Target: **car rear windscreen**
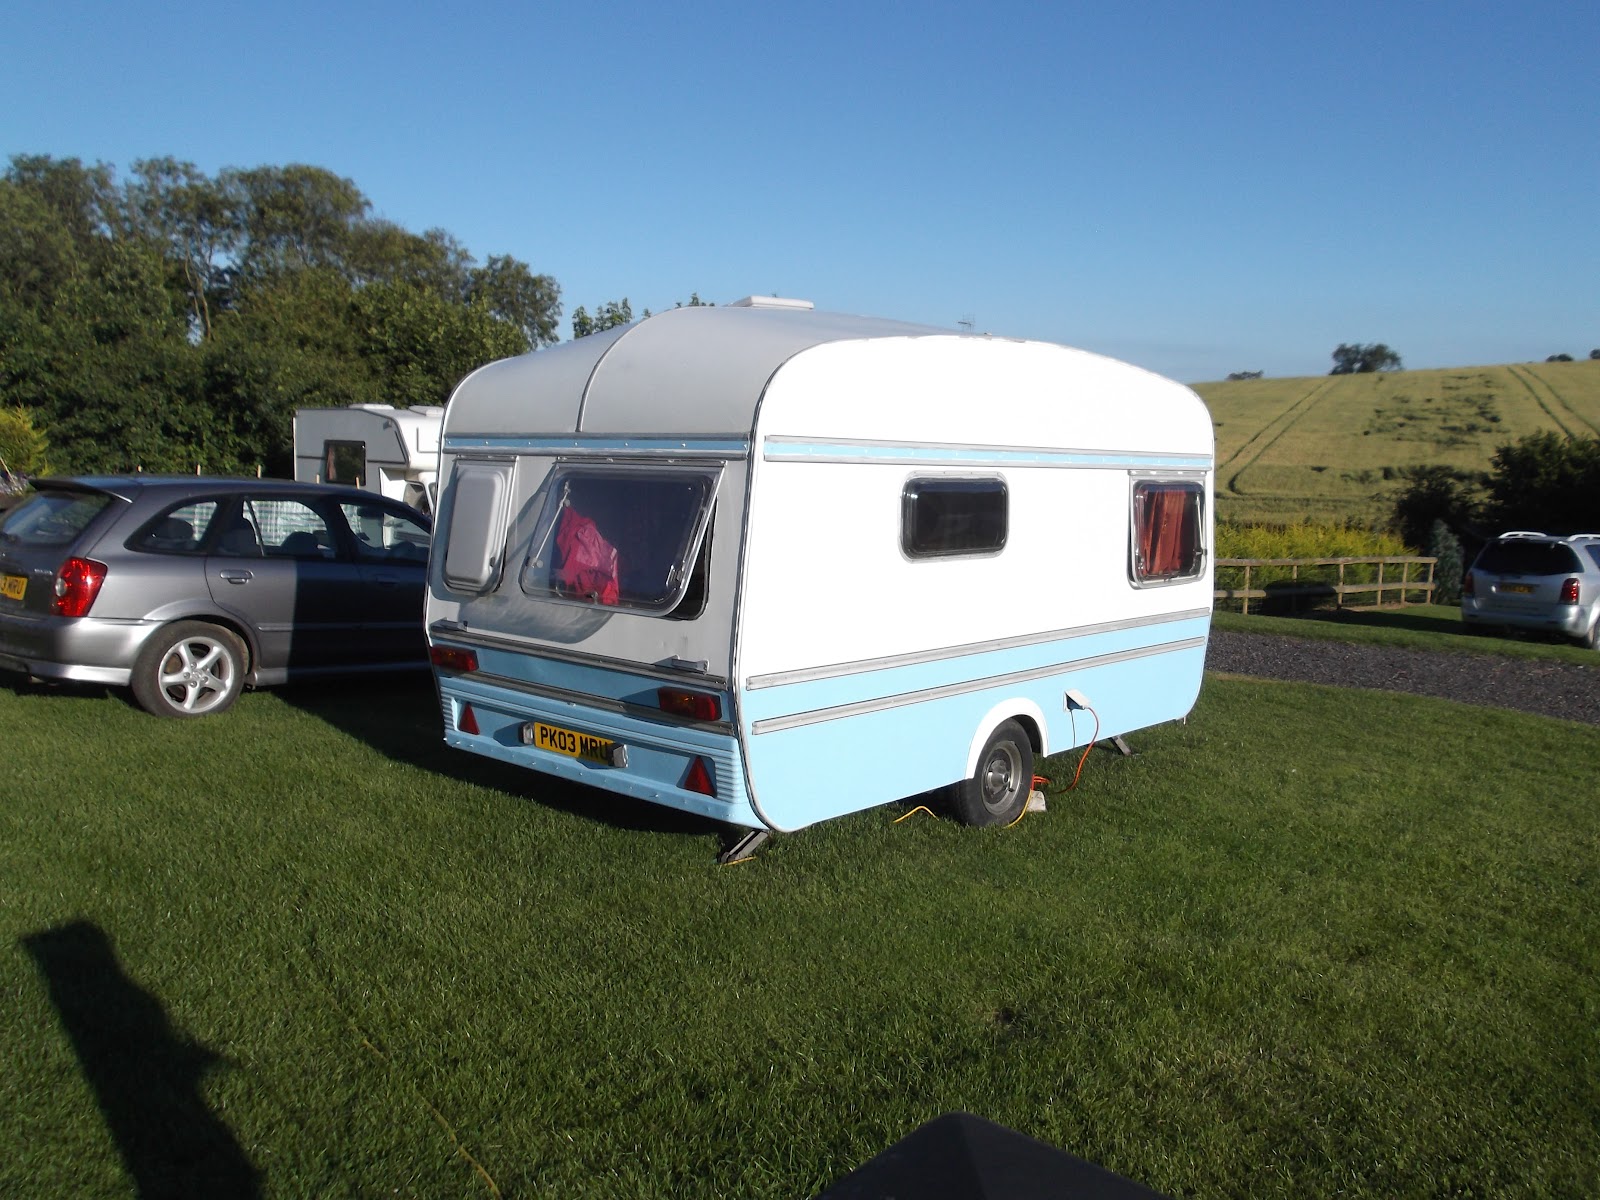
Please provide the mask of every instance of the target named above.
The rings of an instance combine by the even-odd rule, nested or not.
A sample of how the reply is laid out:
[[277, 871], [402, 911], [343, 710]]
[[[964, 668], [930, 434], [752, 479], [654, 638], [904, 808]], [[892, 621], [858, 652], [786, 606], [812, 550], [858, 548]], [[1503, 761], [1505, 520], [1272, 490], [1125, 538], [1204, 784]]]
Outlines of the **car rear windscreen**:
[[37, 494], [12, 511], [0, 526], [0, 540], [10, 545], [43, 548], [68, 546], [79, 536], [95, 516], [111, 503], [111, 495], [101, 492], [45, 491]]
[[1548, 575], [1572, 573], [1580, 569], [1578, 561], [1570, 548], [1561, 543], [1526, 541], [1502, 541], [1489, 544], [1483, 551], [1476, 565], [1478, 569], [1499, 574]]

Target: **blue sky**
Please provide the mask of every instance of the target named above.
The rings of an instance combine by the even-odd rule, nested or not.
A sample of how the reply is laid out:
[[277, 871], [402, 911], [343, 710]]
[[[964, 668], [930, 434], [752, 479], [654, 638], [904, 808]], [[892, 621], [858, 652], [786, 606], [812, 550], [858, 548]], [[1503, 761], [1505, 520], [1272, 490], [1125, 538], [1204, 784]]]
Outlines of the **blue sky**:
[[184, 5], [11, 0], [0, 28], [0, 150], [107, 162], [125, 172], [137, 158], [171, 155], [206, 170], [304, 161], [354, 179], [379, 214], [417, 231], [442, 226], [478, 257], [510, 253], [558, 280], [567, 312], [627, 296], [637, 312], [700, 296], [721, 303], [755, 292], [808, 298], [823, 308], [1058, 341], [1118, 356], [1191, 383], [1258, 368], [1272, 375], [1323, 374], [1338, 342], [1386, 341], [1412, 368], [1517, 361], [1600, 348], [1600, 5], [1589, 3], [1008, 3], [614, 3], [606, 5], [306, 3]]

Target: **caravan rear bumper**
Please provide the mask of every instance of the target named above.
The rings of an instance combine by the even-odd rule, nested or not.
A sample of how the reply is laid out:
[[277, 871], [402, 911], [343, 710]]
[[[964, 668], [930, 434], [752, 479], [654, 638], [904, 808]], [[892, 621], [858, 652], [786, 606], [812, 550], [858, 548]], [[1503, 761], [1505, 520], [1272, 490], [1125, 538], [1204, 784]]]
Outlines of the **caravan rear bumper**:
[[[446, 744], [531, 770], [744, 827], [764, 828], [749, 802], [741, 750], [731, 726], [717, 728], [650, 717], [631, 707], [620, 710], [534, 694], [483, 677], [440, 672], [438, 678]], [[696, 759], [702, 763], [714, 786], [714, 797], [686, 787]], [[566, 753], [539, 742], [566, 742], [566, 738], [532, 737], [526, 730], [536, 724], [574, 735]], [[623, 755], [596, 753], [598, 742], [626, 749]]]

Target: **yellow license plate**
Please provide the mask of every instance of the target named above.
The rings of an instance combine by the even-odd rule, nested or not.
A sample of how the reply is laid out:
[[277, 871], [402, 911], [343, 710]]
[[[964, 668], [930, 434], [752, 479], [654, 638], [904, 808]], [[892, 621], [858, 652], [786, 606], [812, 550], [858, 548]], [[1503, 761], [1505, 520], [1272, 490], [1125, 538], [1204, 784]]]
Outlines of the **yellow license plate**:
[[1522, 584], [1501, 584], [1500, 591], [1522, 594], [1531, 594], [1536, 590], [1534, 585]]
[[529, 743], [540, 749], [572, 757], [609, 765], [612, 760], [614, 743], [607, 739], [539, 722], [530, 722], [532, 736], [528, 738]]
[[0, 595], [8, 599], [20, 601], [24, 598], [27, 582], [27, 576], [9, 575], [0, 576]]

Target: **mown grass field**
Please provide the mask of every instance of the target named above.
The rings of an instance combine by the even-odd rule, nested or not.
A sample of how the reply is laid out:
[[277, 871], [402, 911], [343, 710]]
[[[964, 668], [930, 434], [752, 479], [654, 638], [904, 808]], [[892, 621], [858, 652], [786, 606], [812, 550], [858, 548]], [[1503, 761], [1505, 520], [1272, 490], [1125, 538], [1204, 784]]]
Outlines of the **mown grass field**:
[[1217, 439], [1217, 515], [1223, 520], [1281, 522], [1303, 519], [1383, 523], [1389, 516], [1391, 495], [1402, 484], [1397, 472], [1410, 466], [1441, 465], [1476, 471], [1487, 470], [1495, 448], [1544, 429], [1583, 437], [1600, 434], [1600, 361], [1538, 363], [1326, 377], [1248, 380], [1195, 385], [1211, 410]]
[[1179, 1197], [1593, 1196], [1600, 1188], [1600, 729], [1423, 699], [1213, 678], [1189, 721], [1135, 735], [1136, 758], [1095, 753], [1073, 793], [1067, 756], [1048, 761], [1049, 809], [1008, 830], [977, 830], [881, 808], [778, 839], [748, 865], [716, 867], [716, 830], [601, 793], [561, 787], [441, 748], [432, 690], [408, 686], [249, 694], [223, 719], [157, 722], [115, 696], [1, 687], [0, 951], [0, 1195], [260, 1194], [270, 1196], [808, 1197], [938, 1113], [969, 1109]]

